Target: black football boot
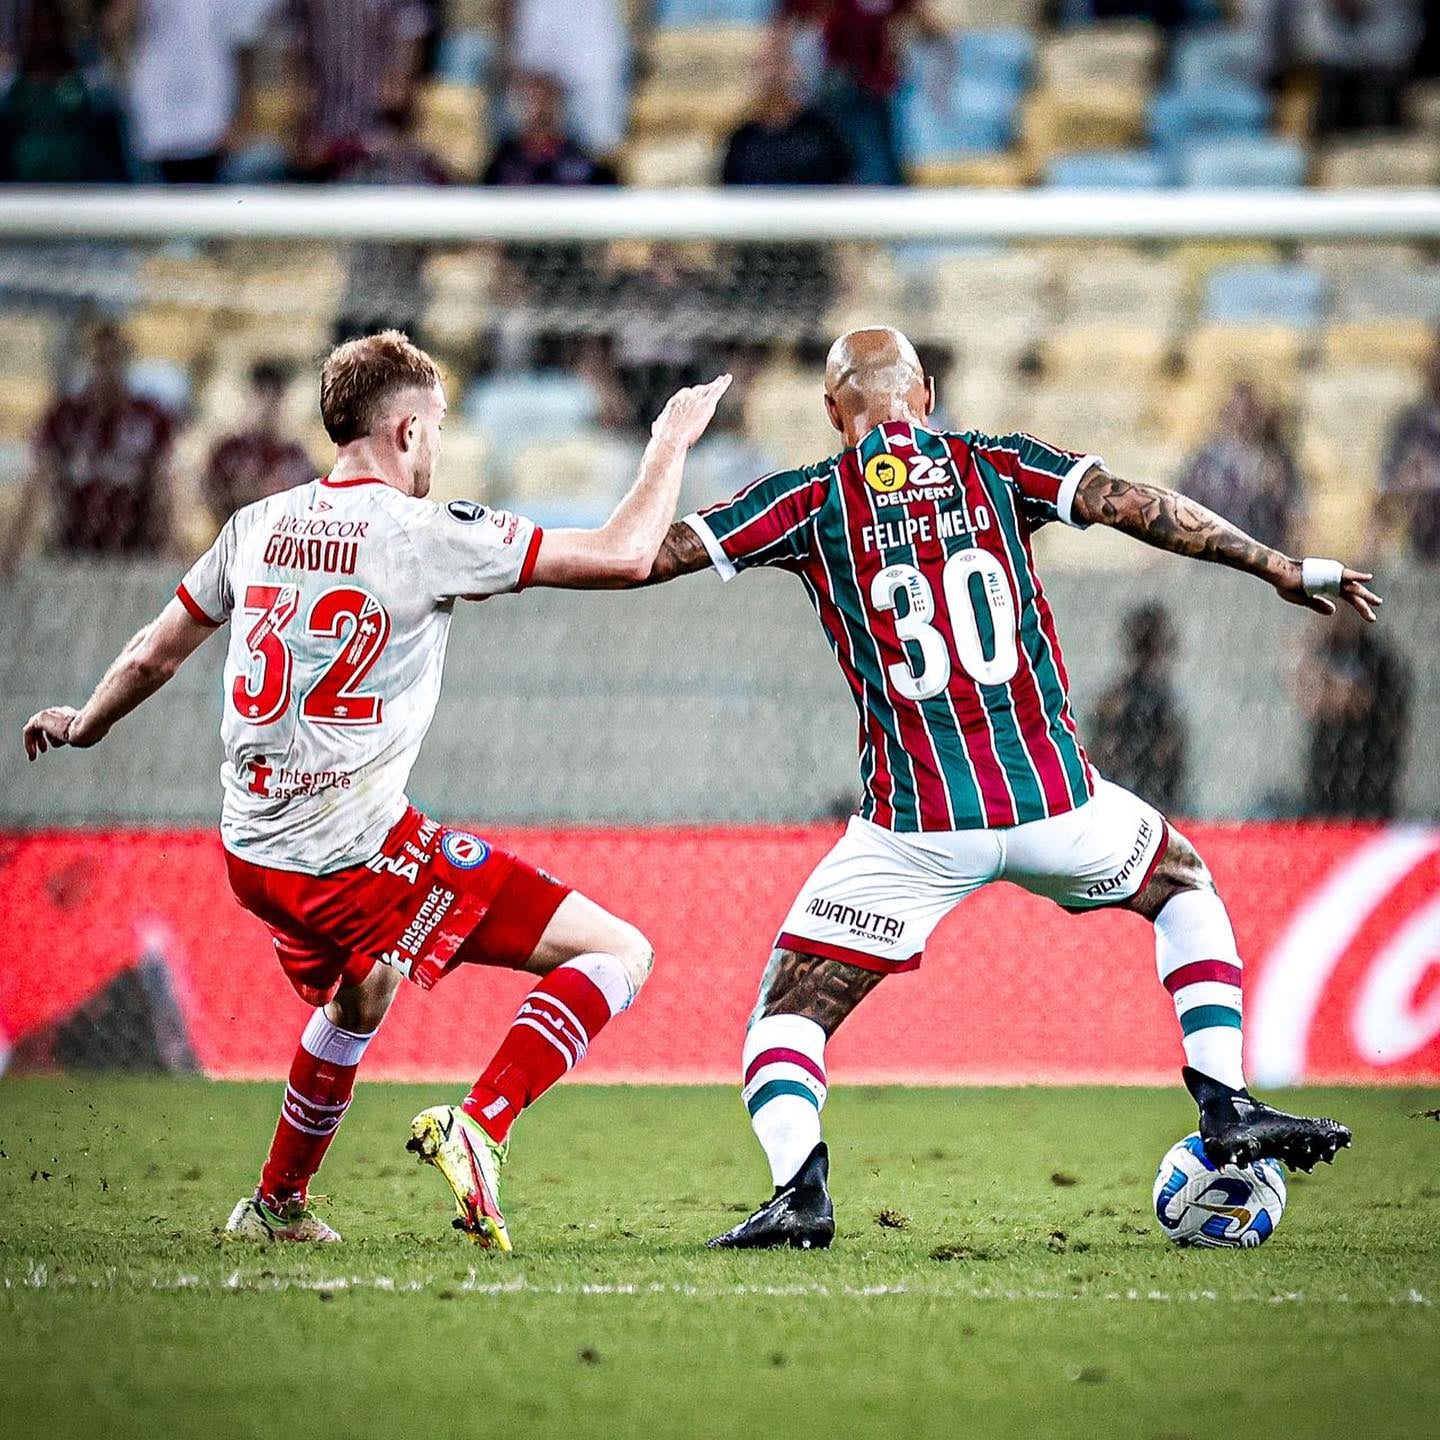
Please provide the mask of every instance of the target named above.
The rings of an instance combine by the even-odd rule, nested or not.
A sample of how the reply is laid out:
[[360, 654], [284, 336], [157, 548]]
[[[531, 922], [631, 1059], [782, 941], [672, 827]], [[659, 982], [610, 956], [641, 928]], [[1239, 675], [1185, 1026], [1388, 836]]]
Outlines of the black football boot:
[[1247, 1090], [1234, 1090], [1186, 1065], [1182, 1070], [1183, 1080], [1199, 1108], [1199, 1130], [1207, 1157], [1214, 1164], [1244, 1166], [1266, 1157], [1278, 1159], [1292, 1170], [1312, 1171], [1318, 1160], [1331, 1164], [1337, 1151], [1352, 1145], [1352, 1131], [1334, 1120], [1291, 1115], [1251, 1097]]
[[830, 1246], [835, 1230], [833, 1205], [828, 1190], [828, 1149], [823, 1141], [814, 1148], [794, 1177], [785, 1185], [777, 1187], [771, 1200], [734, 1228], [709, 1240], [707, 1248], [769, 1248], [822, 1249]]

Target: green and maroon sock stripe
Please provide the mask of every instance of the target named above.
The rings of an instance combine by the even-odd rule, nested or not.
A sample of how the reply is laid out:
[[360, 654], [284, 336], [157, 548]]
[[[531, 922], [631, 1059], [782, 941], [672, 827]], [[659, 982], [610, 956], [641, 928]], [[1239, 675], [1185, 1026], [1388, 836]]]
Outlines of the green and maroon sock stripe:
[[770, 1065], [783, 1064], [794, 1065], [809, 1074], [822, 1086], [828, 1085], [824, 1069], [812, 1058], [797, 1050], [789, 1048], [772, 1048], [761, 1052], [752, 1060], [745, 1073], [743, 1084], [749, 1086], [761, 1070]]
[[1215, 982], [1240, 987], [1242, 983], [1243, 968], [1235, 963], [1213, 959], [1192, 962], [1182, 965], [1165, 978], [1163, 982], [1166, 989], [1173, 995], [1183, 988], [1200, 982]]

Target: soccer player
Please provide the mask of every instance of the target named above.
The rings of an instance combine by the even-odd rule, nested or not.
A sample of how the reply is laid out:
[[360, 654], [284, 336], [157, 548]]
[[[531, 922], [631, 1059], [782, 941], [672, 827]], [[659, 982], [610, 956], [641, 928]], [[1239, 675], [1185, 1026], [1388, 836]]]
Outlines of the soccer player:
[[634, 485], [601, 528], [556, 531], [471, 501], [427, 502], [447, 401], [435, 362], [394, 330], [341, 344], [326, 360], [319, 383], [322, 420], [338, 451], [330, 475], [241, 508], [187, 575], [162, 613], [127, 644], [83, 708], [47, 707], [27, 721], [22, 739], [32, 760], [52, 746], [90, 747], [166, 682], [205, 640], [230, 621], [224, 678], [222, 838], [233, 892], [269, 929], [284, 973], [314, 1012], [299, 1039], [277, 1129], [255, 1195], [239, 1201], [225, 1228], [240, 1237], [326, 1242], [341, 1238], [308, 1207], [307, 1190], [351, 1101], [357, 1068], [403, 977], [426, 989], [462, 963], [521, 969], [541, 975], [495, 1055], [461, 1105], [429, 1107], [413, 1120], [409, 1148], [440, 1170], [456, 1197], [458, 1226], [484, 1245], [511, 1249], [497, 1184], [514, 1118], [580, 1060], [605, 1023], [631, 1003], [653, 964], [650, 945], [636, 928], [479, 836], [432, 821], [406, 802], [405, 784], [436, 707], [454, 603], [537, 587], [618, 588], [647, 576], [675, 511], [686, 453], [705, 430], [730, 376], [676, 393], [655, 423]]
[[1266, 580], [1285, 601], [1330, 615], [1339, 599], [1373, 622], [1380, 601], [1365, 585], [1372, 577], [1328, 560], [1287, 558], [1177, 492], [1112, 476], [1098, 457], [1056, 449], [1029, 436], [939, 432], [929, 427], [935, 392], [906, 337], [877, 327], [844, 334], [828, 355], [824, 405], [846, 448], [820, 463], [760, 479], [731, 500], [677, 522], [661, 547], [649, 584], [713, 566], [726, 581], [748, 566], [769, 565], [795, 571], [806, 590], [859, 709], [863, 806], [803, 887], [781, 927], [743, 1048], [743, 1098], [773, 1174], [774, 1196], [739, 1226], [709, 1242], [723, 1248], [826, 1247], [835, 1233], [820, 1115], [827, 1094], [826, 1041], [884, 976], [915, 969], [934, 926], [966, 895], [1004, 878], [1076, 912], [1121, 905], [1155, 923], [1159, 978], [1173, 997], [1206, 1152], [1216, 1165], [1273, 1157], [1308, 1170], [1350, 1142], [1350, 1131], [1332, 1120], [1291, 1116], [1249, 1096], [1241, 1065], [1241, 963], [1226, 910], [1197, 852], [1153, 807], [1095, 773], [1077, 736], [1055, 624], [1032, 560], [1030, 537], [1043, 524], [1108, 525], [1160, 549], [1225, 565]]

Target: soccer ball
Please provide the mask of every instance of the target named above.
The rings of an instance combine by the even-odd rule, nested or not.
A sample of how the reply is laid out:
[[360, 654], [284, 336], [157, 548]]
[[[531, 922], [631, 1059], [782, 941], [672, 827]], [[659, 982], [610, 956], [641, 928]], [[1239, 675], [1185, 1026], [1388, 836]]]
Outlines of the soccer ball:
[[1199, 1133], [1191, 1133], [1171, 1147], [1160, 1163], [1152, 1192], [1155, 1216], [1170, 1240], [1181, 1245], [1220, 1248], [1254, 1248], [1270, 1237], [1282, 1217], [1288, 1196], [1281, 1166], [1269, 1157], [1243, 1167], [1231, 1165], [1217, 1168], [1207, 1157]]

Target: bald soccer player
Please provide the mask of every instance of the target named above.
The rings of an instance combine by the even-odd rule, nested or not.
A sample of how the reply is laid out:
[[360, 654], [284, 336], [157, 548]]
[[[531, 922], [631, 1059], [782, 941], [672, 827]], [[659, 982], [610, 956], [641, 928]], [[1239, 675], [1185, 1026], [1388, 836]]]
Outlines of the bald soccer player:
[[1115, 478], [1097, 456], [1059, 449], [1028, 436], [936, 431], [929, 425], [936, 393], [908, 339], [881, 327], [842, 335], [827, 359], [824, 406], [845, 448], [817, 464], [761, 478], [736, 496], [671, 526], [646, 584], [711, 567], [726, 581], [750, 566], [779, 566], [799, 575], [859, 709], [863, 805], [797, 896], [775, 942], [743, 1050], [743, 1098], [772, 1171], [775, 1195], [713, 1247], [826, 1247], [835, 1233], [820, 1115], [826, 1094], [825, 1044], [841, 1023], [886, 975], [915, 969], [934, 926], [966, 895], [1004, 878], [1075, 912], [1122, 906], [1154, 922], [1159, 977], [1174, 999], [1205, 1152], [1215, 1165], [1272, 1157], [1307, 1170], [1350, 1143], [1350, 1131], [1332, 1120], [1290, 1116], [1249, 1096], [1241, 1065], [1241, 964], [1227, 912], [1198, 853], [1153, 807], [1095, 773], [1077, 736], [1055, 624], [1032, 559], [1031, 534], [1045, 523], [1111, 526], [1160, 549], [1229, 566], [1265, 580], [1284, 601], [1331, 615], [1339, 599], [1372, 621], [1380, 600], [1365, 587], [1371, 577], [1329, 560], [1293, 559], [1254, 540], [1211, 511], [1168, 489]]

